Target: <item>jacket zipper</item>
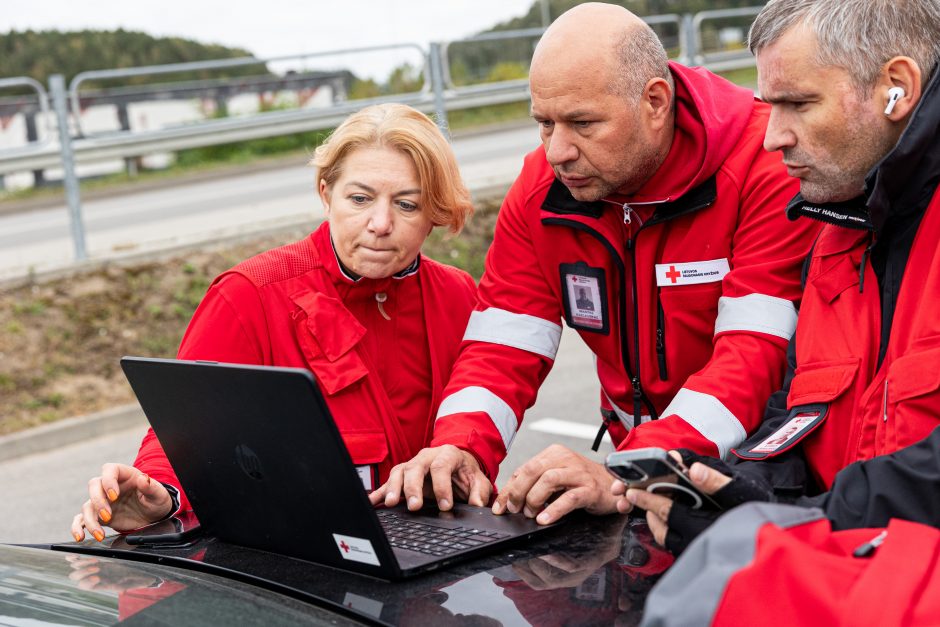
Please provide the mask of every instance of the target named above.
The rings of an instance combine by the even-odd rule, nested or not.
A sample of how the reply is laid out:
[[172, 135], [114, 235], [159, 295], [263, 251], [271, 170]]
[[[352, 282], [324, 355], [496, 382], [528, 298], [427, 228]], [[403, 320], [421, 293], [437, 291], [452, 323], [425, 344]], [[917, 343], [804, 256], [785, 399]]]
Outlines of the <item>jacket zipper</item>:
[[[632, 229], [626, 241], [626, 251], [630, 258], [632, 279], [633, 279], [631, 288], [634, 338], [635, 373], [631, 380], [633, 391], [633, 404], [634, 426], [638, 424], [641, 418], [640, 400], [643, 394], [640, 376], [640, 361], [638, 311], [638, 292], [636, 284], [637, 275], [636, 268], [636, 258], [633, 246], [633, 236]], [[631, 227], [631, 214], [634, 210], [625, 203], [623, 206], [624, 224]], [[642, 230], [642, 221], [637, 230]]]
[[[640, 404], [648, 408], [651, 420], [658, 420], [658, 414], [654, 406], [642, 389], [639, 370], [640, 357], [639, 350], [639, 330], [637, 304], [636, 262], [634, 244], [636, 237], [643, 228], [666, 221], [653, 216], [640, 226], [637, 230], [627, 241], [627, 249], [631, 259], [633, 284], [632, 288], [636, 369], [631, 369], [628, 343], [625, 334], [621, 332], [621, 344], [622, 362], [633, 389], [634, 411], [634, 420], [638, 425], [641, 415]], [[562, 218], [546, 218], [541, 221], [546, 225], [567, 226], [586, 233], [599, 241], [604, 246], [615, 261], [620, 271], [620, 329], [625, 328], [626, 322], [626, 271], [619, 253], [598, 231], [579, 222]], [[631, 212], [636, 213], [629, 204], [625, 203], [621, 206], [624, 214], [624, 223], [628, 225], [632, 222]], [[712, 204], [713, 199], [689, 207], [682, 213], [688, 213], [706, 208]], [[663, 333], [662, 341], [663, 357], [661, 373], [665, 379], [665, 338], [664, 324], [659, 328]], [[659, 204], [658, 202], [640, 204]]]
[[[594, 229], [579, 222], [561, 218], [548, 218], [542, 220], [542, 224], [551, 225], [567, 226], [588, 234], [600, 242], [609, 252], [619, 270], [620, 286], [619, 321], [622, 364], [633, 388], [634, 414], [635, 424], [639, 424], [642, 413], [640, 406], [645, 405], [649, 411], [652, 420], [659, 418], [655, 408], [642, 389], [638, 371], [634, 371], [630, 363], [630, 353], [626, 335], [623, 331], [626, 326], [626, 270], [622, 259], [607, 239]], [[633, 272], [634, 283], [633, 287], [634, 309], [636, 314], [636, 279], [635, 267]], [[635, 314], [634, 316], [634, 327], [638, 326]], [[635, 334], [638, 342], [638, 334]], [[637, 365], [639, 360], [637, 353]]]
[[[636, 216], [639, 224], [635, 234], [631, 229], [626, 241], [626, 250], [630, 258], [631, 265], [632, 283], [631, 287], [634, 337], [634, 361], [635, 365], [634, 374], [631, 380], [633, 391], [634, 422], [636, 427], [640, 422], [642, 413], [641, 402], [644, 397], [640, 375], [640, 332], [638, 318], [638, 295], [635, 245], [635, 240], [639, 233], [644, 228], [644, 224], [635, 210], [626, 203], [623, 204], [624, 224], [628, 226], [632, 225], [632, 214]], [[655, 420], [659, 417], [651, 404], [647, 403], [650, 409], [651, 420]]]
[[657, 288], [657, 318], [656, 341], [656, 347], [660, 380], [664, 381], [668, 380], [666, 356], [665, 335], [665, 319], [664, 312], [661, 301], [659, 297], [659, 291]]
[[[665, 381], [668, 379], [666, 362], [665, 341], [665, 326], [664, 313], [660, 297], [660, 291], [657, 287], [657, 323], [655, 341], [659, 374], [660, 380]], [[638, 214], [629, 203], [623, 203], [622, 208], [624, 215], [624, 224], [630, 226], [633, 220], [632, 215], [636, 215], [639, 223], [637, 234], [642, 229], [644, 225]], [[639, 362], [639, 348], [637, 339], [637, 362]], [[634, 267], [634, 279], [636, 278], [635, 267], [635, 255], [633, 255]], [[636, 313], [636, 298], [634, 298], [634, 309]], [[659, 203], [636, 203], [646, 205]], [[628, 238], [628, 250], [630, 247], [630, 242]], [[638, 327], [638, 322], [635, 318], [635, 323]]]

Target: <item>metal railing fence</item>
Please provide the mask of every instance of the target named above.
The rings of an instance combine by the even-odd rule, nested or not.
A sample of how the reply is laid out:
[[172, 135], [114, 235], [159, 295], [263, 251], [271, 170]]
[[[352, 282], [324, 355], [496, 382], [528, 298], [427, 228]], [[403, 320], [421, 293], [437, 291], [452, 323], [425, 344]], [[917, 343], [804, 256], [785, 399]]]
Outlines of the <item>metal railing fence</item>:
[[[25, 77], [0, 79], [0, 87], [27, 86], [36, 91], [41, 113], [48, 113], [52, 101], [59, 141], [55, 145], [48, 138], [20, 147], [0, 150], [0, 177], [13, 172], [63, 167], [77, 260], [85, 259], [84, 234], [75, 165], [215, 145], [330, 128], [336, 125], [352, 112], [370, 104], [389, 101], [401, 102], [435, 115], [440, 126], [447, 133], [447, 111], [524, 101], [530, 97], [526, 78], [470, 85], [456, 85], [451, 74], [450, 50], [453, 45], [523, 39], [537, 40], [544, 28], [492, 32], [460, 40], [430, 43], [426, 49], [415, 43], [375, 46], [263, 59], [252, 57], [134, 68], [82, 72], [73, 78], [67, 90], [61, 75], [50, 76], [49, 93], [35, 80]], [[86, 134], [76, 113], [81, 111], [81, 85], [90, 81], [258, 65], [294, 59], [307, 59], [355, 53], [388, 51], [395, 49], [416, 50], [422, 57], [422, 88], [417, 91], [376, 98], [349, 100], [342, 98], [334, 99], [332, 106], [321, 108], [269, 111], [247, 116], [211, 119], [195, 124], [145, 131], [127, 131], [96, 135]], [[674, 25], [678, 32], [679, 53], [677, 60], [686, 64], [702, 65], [718, 71], [750, 66], [755, 63], [747, 50], [709, 51], [703, 49], [703, 28], [706, 23], [730, 19], [753, 18], [763, 7], [705, 11], [693, 15], [666, 14], [642, 18], [653, 27]], [[70, 116], [76, 132], [68, 129]]]

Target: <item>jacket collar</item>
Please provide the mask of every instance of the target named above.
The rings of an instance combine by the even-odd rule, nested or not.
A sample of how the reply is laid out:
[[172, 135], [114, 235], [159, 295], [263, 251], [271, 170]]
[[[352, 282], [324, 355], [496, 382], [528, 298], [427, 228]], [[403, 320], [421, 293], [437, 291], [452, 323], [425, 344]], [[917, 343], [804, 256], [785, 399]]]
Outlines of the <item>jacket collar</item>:
[[[716, 178], [712, 176], [696, 187], [674, 200], [670, 200], [657, 203], [653, 214], [646, 224], [666, 221], [707, 207], [714, 203], [717, 196], [717, 187]], [[576, 200], [565, 185], [555, 178], [541, 207], [547, 212], [564, 215], [577, 215], [598, 219], [606, 206], [610, 204], [603, 201], [583, 202]]]
[[787, 216], [792, 220], [804, 216], [850, 228], [882, 231], [888, 222], [906, 219], [921, 214], [930, 202], [940, 178], [940, 152], [935, 148], [940, 137], [940, 89], [938, 85], [939, 67], [937, 68], [906, 128], [895, 146], [866, 176], [865, 193], [852, 200], [836, 203], [817, 204], [808, 202], [799, 193], [787, 206]]
[[869, 230], [874, 228], [871, 221], [869, 211], [865, 204], [865, 197], [861, 196], [847, 201], [828, 203], [814, 203], [807, 200], [799, 193], [787, 204], [786, 215], [791, 220], [795, 220], [801, 216], [847, 228]]

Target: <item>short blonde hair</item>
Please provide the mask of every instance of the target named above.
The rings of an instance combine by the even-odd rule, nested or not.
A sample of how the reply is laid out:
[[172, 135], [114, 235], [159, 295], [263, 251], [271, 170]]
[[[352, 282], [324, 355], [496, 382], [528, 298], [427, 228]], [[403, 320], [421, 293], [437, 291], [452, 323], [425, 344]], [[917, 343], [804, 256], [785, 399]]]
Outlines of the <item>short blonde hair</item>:
[[423, 211], [435, 226], [447, 226], [452, 233], [458, 233], [474, 210], [470, 195], [461, 178], [455, 157], [449, 143], [432, 120], [418, 110], [403, 104], [387, 103], [367, 107], [349, 116], [315, 152], [311, 163], [317, 168], [317, 179], [331, 186], [340, 176], [344, 160], [351, 152], [359, 148], [375, 146], [389, 147], [401, 151], [410, 157], [416, 168], [422, 193], [421, 203]]

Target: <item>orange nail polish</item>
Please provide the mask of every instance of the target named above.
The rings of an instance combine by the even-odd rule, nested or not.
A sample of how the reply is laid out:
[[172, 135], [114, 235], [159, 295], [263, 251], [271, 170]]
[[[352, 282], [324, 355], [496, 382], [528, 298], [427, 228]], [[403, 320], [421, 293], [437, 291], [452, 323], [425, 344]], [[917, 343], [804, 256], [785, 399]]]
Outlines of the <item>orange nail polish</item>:
[[105, 509], [103, 508], [99, 510], [99, 516], [100, 520], [106, 524], [110, 522], [111, 518], [111, 514]]
[[107, 493], [108, 497], [111, 502], [115, 502], [116, 501], [118, 497], [116, 491], [113, 489], [108, 489]]
[[145, 474], [145, 475], [148, 485], [150, 484], [151, 480], [150, 476]]
[[80, 542], [83, 540], [83, 536], [77, 532], [72, 534], [76, 542]]
[[103, 531], [99, 530], [93, 531], [93, 535], [98, 542], [99, 542], [103, 541], [104, 537], [105, 537]]

